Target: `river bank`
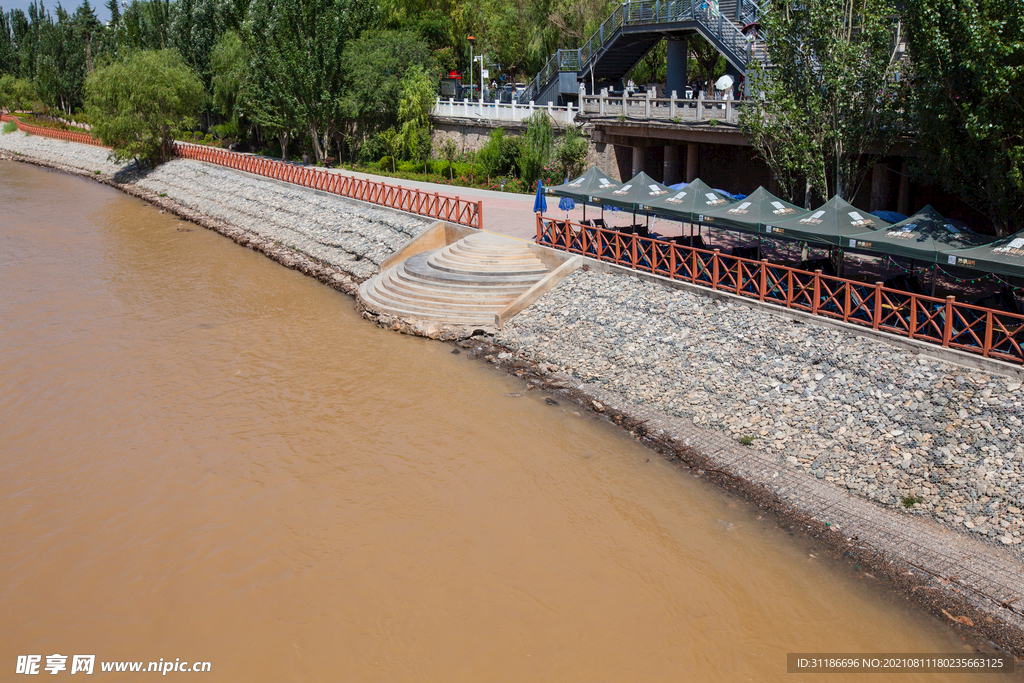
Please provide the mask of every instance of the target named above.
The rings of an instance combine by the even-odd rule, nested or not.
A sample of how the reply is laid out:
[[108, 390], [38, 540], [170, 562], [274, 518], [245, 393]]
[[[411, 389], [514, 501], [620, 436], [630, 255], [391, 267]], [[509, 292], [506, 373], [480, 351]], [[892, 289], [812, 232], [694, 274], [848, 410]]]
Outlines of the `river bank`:
[[[1020, 383], [933, 360], [832, 329], [793, 324], [764, 313], [620, 276], [580, 271], [509, 323], [494, 341], [505, 349], [473, 343], [476, 354], [608, 417], [677, 460], [708, 473], [783, 518], [802, 524], [836, 550], [865, 562], [930, 610], [1019, 654], [1024, 653], [1019, 602], [1005, 588], [1020, 590], [1021, 486], [1021, 450], [1015, 439], [1021, 416]], [[194, 162], [176, 161], [137, 179], [105, 160], [106, 150], [18, 135], [0, 136], [0, 149], [106, 182], [259, 250], [348, 293], [402, 242], [426, 227], [428, 221]], [[963, 534], [944, 538], [926, 515], [987, 541], [979, 543]], [[920, 547], [900, 547], [912, 532], [920, 539]], [[912, 513], [901, 500], [913, 496]], [[979, 577], [992, 572], [989, 587]]]

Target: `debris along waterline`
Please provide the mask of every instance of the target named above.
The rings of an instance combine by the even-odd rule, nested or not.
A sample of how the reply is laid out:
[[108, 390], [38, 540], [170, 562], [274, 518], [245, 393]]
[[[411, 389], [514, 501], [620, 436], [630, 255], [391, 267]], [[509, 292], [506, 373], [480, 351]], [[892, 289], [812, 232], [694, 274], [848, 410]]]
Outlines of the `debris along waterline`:
[[[725, 462], [718, 448], [703, 449], [696, 439], [709, 436], [701, 429], [687, 424], [665, 424], [666, 417], [649, 408], [642, 412], [635, 406], [624, 405], [605, 392], [597, 392], [564, 373], [553, 363], [528, 359], [487, 338], [480, 337], [457, 342], [457, 347], [468, 350], [468, 357], [481, 360], [527, 382], [526, 390], [542, 390], [555, 396], [547, 401], [556, 408], [561, 400], [614, 423], [679, 466], [756, 505], [790, 531], [807, 536], [836, 558], [850, 562], [866, 579], [884, 581], [898, 593], [950, 625], [976, 647], [1001, 649], [1024, 657], [1024, 604], [1011, 603], [999, 595], [979, 590], [942, 566], [929, 566], [929, 557], [914, 558], [891, 530], [849, 532], [854, 525], [834, 518], [831, 522], [799, 496], [789, 496], [783, 491], [734, 468], [734, 463]], [[854, 503], [872, 508], [898, 525], [904, 521], [893, 513], [865, 501], [852, 499]], [[767, 476], [768, 482], [779, 482], [778, 470]], [[926, 523], [941, 533], [934, 523], [915, 518], [917, 523]], [[790, 471], [789, 480], [805, 476]], [[829, 487], [823, 482], [814, 482], [815, 487]], [[974, 540], [964, 537], [963, 541], [978, 546]], [[869, 528], [874, 520], [865, 520]], [[925, 545], [929, 539], [918, 538]], [[999, 549], [983, 548], [994, 553]]]

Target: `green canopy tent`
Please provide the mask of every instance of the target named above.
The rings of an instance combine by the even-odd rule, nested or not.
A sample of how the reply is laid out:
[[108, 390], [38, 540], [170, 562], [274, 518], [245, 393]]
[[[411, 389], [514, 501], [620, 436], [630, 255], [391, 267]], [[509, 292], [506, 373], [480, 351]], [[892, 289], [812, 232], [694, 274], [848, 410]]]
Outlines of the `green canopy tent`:
[[[860, 210], [836, 195], [816, 210], [784, 220], [764, 226], [765, 234], [774, 237], [782, 237], [801, 241], [805, 244], [801, 260], [807, 262], [807, 244], [825, 245], [830, 248], [841, 247], [843, 238], [855, 234], [859, 234], [890, 225], [888, 221]], [[841, 255], [836, 264], [838, 273], [843, 273], [843, 261]]]
[[606, 190], [611, 190], [621, 187], [621, 183], [611, 179], [608, 175], [593, 165], [582, 175], [564, 184], [547, 188], [547, 194], [564, 197], [568, 197], [583, 204], [584, 210], [584, 221], [586, 217], [586, 203], [593, 203], [591, 197], [594, 193]]
[[758, 258], [760, 258], [760, 240], [762, 234], [770, 234], [768, 228], [781, 221], [805, 214], [806, 210], [776, 197], [761, 186], [754, 192], [743, 199], [725, 207], [711, 210], [697, 217], [698, 221], [705, 224], [741, 231], [758, 235]]
[[731, 198], [713, 189], [698, 178], [681, 189], [672, 191], [669, 195], [657, 198], [646, 205], [649, 211], [659, 216], [678, 219], [687, 222], [699, 224], [698, 217], [708, 211], [726, 206], [734, 201]]
[[860, 210], [836, 195], [816, 210], [794, 217], [765, 225], [765, 234], [772, 236], [779, 236], [829, 246], [842, 246], [842, 239], [850, 235], [859, 234], [889, 226], [889, 222]]
[[945, 264], [1013, 277], [1024, 277], [1024, 229], [1014, 234], [981, 246], [965, 249], [942, 251], [939, 262]]
[[635, 215], [637, 211], [647, 212], [649, 205], [659, 198], [667, 196], [675, 192], [668, 187], [656, 181], [645, 173], [641, 172], [619, 187], [590, 194], [591, 201], [597, 202], [633, 211], [635, 224]]
[[854, 248], [892, 256], [910, 258], [912, 275], [915, 261], [923, 261], [933, 265], [932, 292], [935, 288], [935, 266], [945, 252], [977, 247], [987, 243], [992, 238], [959, 229], [929, 205], [905, 220], [874, 231], [844, 237], [842, 243], [845, 248]]

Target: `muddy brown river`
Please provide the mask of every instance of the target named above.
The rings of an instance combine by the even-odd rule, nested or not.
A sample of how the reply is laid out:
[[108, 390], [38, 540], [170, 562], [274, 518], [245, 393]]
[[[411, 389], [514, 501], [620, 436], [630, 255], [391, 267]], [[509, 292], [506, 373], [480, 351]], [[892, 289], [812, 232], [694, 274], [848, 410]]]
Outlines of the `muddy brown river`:
[[[106, 187], [22, 164], [0, 162], [0, 668], [11, 680], [18, 655], [93, 654], [101, 681], [154, 677], [100, 672], [102, 661], [209, 661], [210, 673], [167, 673], [170, 678], [249, 681], [785, 681], [787, 652], [967, 652], [966, 644], [944, 624], [882, 589], [853, 567], [833, 564], [743, 503], [668, 464], [605, 422], [545, 404], [543, 395], [443, 344], [383, 331], [356, 316], [351, 299], [218, 236]], [[874, 675], [871, 680], [965, 681], [970, 675]], [[849, 675], [796, 678], [847, 681]]]

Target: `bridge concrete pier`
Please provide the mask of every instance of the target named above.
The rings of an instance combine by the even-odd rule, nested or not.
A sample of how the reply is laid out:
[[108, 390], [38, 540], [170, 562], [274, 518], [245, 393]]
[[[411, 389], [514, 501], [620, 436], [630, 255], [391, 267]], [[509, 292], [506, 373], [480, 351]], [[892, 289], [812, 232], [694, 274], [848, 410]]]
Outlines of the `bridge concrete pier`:
[[646, 148], [642, 146], [632, 146], [632, 175], [635, 176], [641, 172], [645, 171]]
[[693, 142], [687, 143], [686, 166], [686, 173], [685, 180], [687, 183], [692, 182], [698, 177], [699, 169], [699, 143]]
[[663, 184], [668, 185], [672, 185], [681, 182], [680, 163], [681, 150], [679, 145], [665, 145], [664, 150], [663, 173]]
[[672, 91], [676, 91], [678, 98], [684, 97], [687, 83], [688, 51], [688, 42], [685, 38], [671, 39], [667, 40], [666, 96], [671, 96]]

